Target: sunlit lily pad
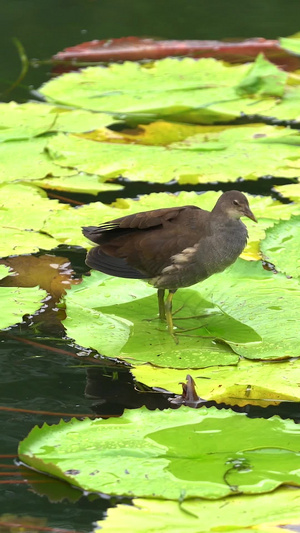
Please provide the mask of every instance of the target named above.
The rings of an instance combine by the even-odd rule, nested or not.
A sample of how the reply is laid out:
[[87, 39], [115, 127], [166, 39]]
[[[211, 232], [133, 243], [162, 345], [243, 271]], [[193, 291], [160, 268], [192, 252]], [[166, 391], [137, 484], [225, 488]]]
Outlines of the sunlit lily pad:
[[266, 407], [270, 405], [276, 405], [281, 402], [300, 402], [300, 396], [300, 360], [285, 361], [274, 363], [247, 360], [241, 359], [238, 364], [225, 367], [217, 366], [199, 370], [190, 369], [186, 370], [157, 368], [152, 365], [139, 365], [130, 370], [138, 381], [151, 387], [158, 387], [177, 394], [182, 394], [182, 387], [181, 383], [185, 382], [187, 373], [191, 375], [195, 382], [197, 394], [202, 398], [208, 401], [214, 400], [219, 403], [243, 406], [251, 404]]
[[[45, 298], [47, 294], [44, 290], [41, 290], [37, 287], [28, 288], [20, 287], [0, 287], [1, 310], [0, 319], [0, 329], [4, 329], [17, 323], [22, 321], [23, 316], [26, 314], [33, 314], [41, 307], [43, 298]], [[3, 265], [0, 265], [0, 279], [12, 274], [11, 273], [8, 268]]]
[[289, 199], [297, 203], [297, 205], [300, 201], [300, 183], [296, 183], [294, 184], [290, 184], [279, 186], [274, 187], [274, 189], [278, 192], [284, 197]]
[[2, 103], [0, 105], [0, 142], [14, 140], [29, 139], [36, 136], [51, 132], [59, 131], [76, 132], [85, 132], [105, 126], [115, 122], [110, 115], [83, 110], [76, 110], [65, 107], [61, 107], [39, 102], [30, 102], [22, 104], [17, 104], [16, 102]]
[[36, 179], [41, 179], [48, 175], [58, 176], [65, 175], [70, 175], [74, 174], [74, 170], [70, 169], [59, 169], [50, 159], [45, 150], [50, 138], [41, 136], [32, 138], [25, 140], [18, 140], [2, 143], [0, 145], [0, 158], [1, 162], [0, 173], [0, 182], [15, 182], [24, 180], [29, 181]]
[[123, 188], [117, 185], [104, 183], [105, 179], [98, 175], [79, 172], [71, 168], [62, 168], [55, 165], [49, 157], [47, 150], [47, 144], [49, 141], [49, 136], [34, 137], [22, 140], [13, 140], [9, 142], [0, 143], [0, 157], [1, 161], [0, 174], [0, 183], [17, 183], [21, 181], [34, 183], [42, 187], [68, 191], [85, 192], [93, 194], [97, 194], [102, 191], [111, 190], [115, 190]]
[[[293, 130], [260, 125], [237, 126], [229, 128], [216, 128], [210, 127], [206, 133], [195, 135], [179, 143], [174, 143], [169, 146], [149, 146], [138, 144], [99, 142], [71, 135], [57, 135], [50, 139], [47, 148], [52, 161], [59, 168], [99, 175], [106, 179], [124, 177], [134, 181], [147, 181], [163, 183], [175, 180], [182, 184], [189, 183], [193, 184], [217, 181], [221, 182], [236, 181], [240, 176], [245, 179], [254, 180], [261, 176], [270, 175], [293, 178], [299, 174], [300, 159], [296, 142], [299, 134]], [[276, 150], [273, 148], [276, 140]]]
[[300, 42], [299, 33], [290, 37], [282, 37], [279, 39], [280, 45], [283, 49], [287, 50], [294, 53], [295, 54], [300, 55]]
[[132, 363], [149, 362], [158, 366], [178, 368], [194, 368], [237, 363], [238, 358], [227, 345], [217, 345], [214, 341], [214, 336], [210, 337], [212, 331], [216, 335], [247, 342], [247, 339], [258, 341], [260, 337], [248, 327], [220, 314], [218, 308], [212, 308], [211, 304], [200, 298], [195, 301], [192, 292], [181, 289], [176, 300], [176, 306], [184, 305], [187, 316], [206, 312], [212, 315], [201, 319], [206, 325], [202, 330], [203, 338], [199, 337], [193, 341], [188, 337], [181, 337], [179, 346], [175, 345], [174, 341], [167, 331], [165, 323], [161, 323], [157, 318], [157, 299], [154, 289], [139, 280], [127, 280], [125, 285], [123, 278], [113, 278], [94, 271], [91, 277], [85, 278], [82, 284], [68, 292], [66, 297], [67, 317], [64, 323], [68, 336], [74, 339], [80, 345], [93, 348], [106, 356], [122, 358]]
[[134, 533], [153, 533], [153, 524], [157, 524], [157, 529], [161, 533], [199, 533], [214, 533], [218, 531], [234, 531], [238, 533], [245, 533], [252, 531], [259, 533], [280, 533], [284, 531], [292, 533], [299, 524], [300, 492], [291, 488], [281, 488], [270, 494], [255, 496], [254, 495], [232, 496], [220, 501], [208, 501], [197, 499], [185, 500], [181, 503], [154, 499], [137, 499], [133, 501], [134, 505], [121, 505], [108, 509], [106, 519], [97, 523], [95, 533], [105, 532]]
[[[300, 286], [297, 280], [287, 278], [283, 275], [264, 270], [260, 262], [238, 261], [222, 273], [214, 275], [200, 284], [195, 285], [193, 289], [219, 307], [225, 313], [246, 325], [250, 326], [262, 339], [261, 343], [238, 344], [229, 342], [232, 348], [238, 354], [251, 359], [272, 359], [296, 357], [300, 357], [300, 333], [298, 325], [298, 315], [300, 311]], [[280, 327], [274, 327], [274, 324], [280, 324]]]
[[210, 58], [197, 60], [169, 58], [147, 64], [128, 62], [121, 65], [113, 63], [107, 67], [91, 67], [76, 73], [67, 73], [43, 85], [40, 91], [50, 101], [105, 112], [113, 112], [117, 117], [137, 123], [148, 122], [161, 118], [165, 118], [179, 122], [209, 123], [230, 121], [243, 115], [276, 116], [279, 107], [278, 94], [283, 95], [283, 99], [291, 93], [295, 97], [294, 112], [298, 114], [300, 94], [297, 87], [284, 86], [286, 74], [263, 58], [259, 56], [255, 63], [255, 77], [253, 73], [253, 66], [248, 64], [232, 66]]
[[[38, 180], [32, 180], [32, 183], [45, 189], [54, 189], [58, 191], [63, 191], [81, 193], [86, 193], [96, 195], [103, 192], [123, 190], [123, 186], [118, 184], [108, 183], [98, 175], [91, 175], [84, 173], [79, 173], [72, 176], [66, 176], [56, 177], [46, 176], [45, 178]], [[62, 196], [67, 196], [67, 194]]]
[[300, 429], [294, 422], [274, 417], [270, 419], [248, 419], [245, 415], [211, 408], [198, 410], [182, 407], [177, 410], [149, 411], [145, 408], [126, 412], [121, 418], [111, 418], [107, 420], [61, 421], [58, 425], [35, 427], [19, 447], [19, 458], [28, 465], [38, 470], [60, 478], [86, 491], [140, 497], [160, 498], [177, 500], [197, 497], [216, 499], [235, 494], [259, 494], [272, 491], [282, 484], [300, 485], [299, 458], [299, 443]]
[[291, 219], [279, 222], [273, 227], [268, 229], [266, 233], [266, 237], [261, 244], [261, 249], [266, 259], [275, 265], [275, 268], [289, 276], [296, 277], [300, 277], [300, 256], [299, 252], [300, 248], [300, 215], [296, 216], [292, 216]]
[[[80, 287], [73, 287], [66, 296], [67, 316], [65, 323], [67, 334], [79, 344], [97, 349], [101, 354], [123, 358], [134, 364], [138, 362], [150, 362], [156, 365], [177, 368], [195, 368], [236, 363], [237, 359], [228, 350], [229, 345], [236, 354], [252, 359], [282, 359], [300, 356], [300, 336], [297, 317], [300, 312], [300, 286], [297, 281], [278, 274], [264, 270], [261, 263], [239, 260], [225, 271], [187, 289], [180, 289], [174, 298], [174, 306], [183, 307], [173, 319], [178, 330], [179, 345], [175, 345], [164, 324], [157, 320], [153, 320], [157, 315], [157, 302], [156, 295], [146, 297], [143, 288], [142, 299], [139, 295], [139, 287], [144, 287], [144, 281], [126, 280], [126, 285], [122, 278], [103, 278], [101, 274], [92, 274], [100, 277], [97, 289], [91, 278], [86, 278]], [[122, 336], [123, 342], [119, 341], [119, 331], [124, 329], [124, 320], [127, 321], [126, 334]], [[280, 313], [282, 328], [274, 328], [274, 323], [278, 323]], [[194, 330], [180, 334], [181, 328]], [[118, 295], [121, 291], [123, 300], [121, 304]], [[92, 298], [88, 287], [92, 283]], [[100, 296], [103, 290], [106, 297]], [[116, 343], [112, 342], [115, 335]]]
[[1, 235], [0, 256], [4, 257], [12, 255], [37, 252], [40, 249], [50, 249], [55, 247], [60, 243], [54, 237], [43, 231], [43, 226], [48, 216], [56, 213], [68, 207], [61, 204], [56, 200], [49, 200], [41, 189], [23, 184], [3, 184], [0, 188], [1, 199], [0, 220]]

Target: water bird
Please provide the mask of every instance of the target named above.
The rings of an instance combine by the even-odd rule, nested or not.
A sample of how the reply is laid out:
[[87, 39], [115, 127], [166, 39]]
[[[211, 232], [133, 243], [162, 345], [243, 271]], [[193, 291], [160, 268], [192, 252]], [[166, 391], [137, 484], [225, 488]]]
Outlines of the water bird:
[[[146, 280], [157, 289], [158, 298], [159, 318], [167, 322], [168, 330], [177, 342], [173, 324], [172, 309], [173, 296], [177, 289], [190, 286], [202, 281], [216, 273], [221, 272], [234, 263], [245, 247], [248, 235], [246, 227], [240, 219], [243, 215], [256, 222], [257, 221], [249, 206], [246, 196], [238, 191], [233, 190], [222, 193], [212, 210], [208, 211], [192, 205], [158, 209], [131, 214], [96, 226], [82, 227], [83, 235], [97, 245], [87, 253], [86, 264], [91, 268], [116, 277], [140, 279]], [[165, 290], [169, 293], [165, 300]]]

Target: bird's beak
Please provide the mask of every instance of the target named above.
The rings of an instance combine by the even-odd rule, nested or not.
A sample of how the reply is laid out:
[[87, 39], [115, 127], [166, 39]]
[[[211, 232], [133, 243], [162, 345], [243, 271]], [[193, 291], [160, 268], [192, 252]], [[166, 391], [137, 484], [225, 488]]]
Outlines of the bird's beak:
[[257, 223], [257, 220], [255, 216], [252, 212], [249, 207], [245, 207], [244, 212], [244, 216], [245, 216]]

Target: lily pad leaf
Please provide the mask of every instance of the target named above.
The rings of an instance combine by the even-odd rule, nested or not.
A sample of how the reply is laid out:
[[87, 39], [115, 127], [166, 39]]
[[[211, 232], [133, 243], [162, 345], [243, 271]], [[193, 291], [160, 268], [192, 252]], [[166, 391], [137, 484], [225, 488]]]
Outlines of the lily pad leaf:
[[257, 405], [263, 407], [270, 405], [277, 405], [281, 402], [300, 402], [300, 389], [298, 385], [300, 381], [300, 359], [278, 362], [276, 364], [263, 361], [254, 361], [241, 359], [237, 365], [208, 367], [200, 370], [189, 369], [185, 370], [158, 368], [149, 364], [136, 366], [130, 370], [137, 381], [151, 387], [163, 389], [180, 395], [182, 391], [181, 383], [185, 381], [187, 373], [191, 375], [194, 380], [198, 395], [207, 400], [234, 406]]
[[30, 102], [22, 104], [17, 104], [16, 102], [2, 103], [0, 105], [0, 142], [25, 139], [29, 139], [46, 133], [60, 131], [80, 133], [107, 126], [115, 121], [110, 114], [96, 113], [84, 110], [76, 110], [65, 107], [62, 107], [39, 102]]
[[299, 443], [300, 429], [294, 422], [274, 417], [270, 419], [248, 419], [245, 415], [211, 408], [198, 410], [182, 407], [178, 410], [150, 411], [143, 409], [125, 412], [122, 417], [105, 420], [61, 421], [58, 425], [35, 427], [19, 446], [19, 458], [27, 465], [45, 473], [56, 476], [86, 491], [137, 497], [160, 498], [178, 500], [198, 497], [216, 499], [235, 494], [260, 494], [272, 491], [282, 484], [300, 485], [299, 456]]
[[290, 184], [279, 186], [275, 186], [274, 189], [275, 190], [280, 193], [283, 197], [288, 198], [298, 204], [300, 203], [300, 183], [296, 183], [294, 184]]
[[153, 524], [159, 524], [159, 533], [187, 533], [214, 533], [218, 531], [230, 531], [238, 533], [247, 533], [252, 530], [258, 533], [280, 533], [284, 531], [292, 533], [299, 524], [300, 493], [290, 488], [281, 488], [270, 494], [234, 496], [221, 500], [211, 501], [196, 499], [184, 500], [179, 506], [177, 502], [154, 499], [133, 499], [133, 505], [121, 505], [108, 509], [106, 521], [99, 521], [94, 533], [113, 533], [117, 532], [122, 533], [153, 533]]
[[113, 190], [123, 188], [115, 184], [107, 184], [103, 182], [106, 180], [97, 174], [73, 171], [75, 170], [71, 168], [62, 168], [53, 163], [47, 151], [48, 136], [42, 136], [21, 140], [13, 140], [9, 142], [0, 143], [0, 157], [1, 161], [0, 174], [0, 183], [11, 183], [15, 184], [21, 181], [33, 183], [45, 188], [55, 188], [62, 190], [95, 194], [105, 190]]
[[290, 37], [282, 37], [279, 39], [280, 45], [282, 48], [297, 55], [300, 55], [300, 35], [299, 33], [295, 35]]
[[274, 264], [276, 269], [284, 273], [289, 276], [296, 277], [300, 277], [300, 258], [299, 254], [300, 244], [300, 216], [292, 216], [291, 219], [279, 222], [271, 228], [266, 231], [266, 237], [261, 244], [261, 250], [267, 260]]
[[42, 179], [32, 180], [32, 183], [44, 189], [54, 189], [58, 191], [65, 191], [97, 195], [102, 192], [122, 190], [124, 188], [121, 184], [107, 183], [101, 176], [93, 174], [93, 175], [81, 172], [70, 176], [53, 177], [47, 176]]
[[[63, 175], [71, 175], [75, 172], [71, 169], [58, 169], [47, 155], [45, 149], [49, 138], [40, 136], [25, 140], [15, 140], [8, 142], [0, 143], [0, 157], [1, 161], [0, 174], [0, 183], [6, 182], [27, 181], [31, 181], [35, 179], [41, 179], [48, 175], [58, 176]], [[22, 166], [20, 163], [22, 160]]]
[[4, 257], [12, 255], [37, 252], [40, 249], [50, 249], [58, 246], [59, 241], [47, 233], [43, 231], [43, 226], [48, 216], [56, 213], [65, 207], [56, 200], [49, 200], [41, 189], [23, 184], [2, 184], [0, 187], [1, 200], [0, 217], [1, 239], [0, 250], [0, 256]]
[[[244, 261], [240, 259], [229, 268], [188, 289], [180, 289], [174, 299], [174, 304], [182, 308], [174, 318], [180, 345], [175, 346], [164, 325], [154, 320], [157, 315], [157, 303], [155, 295], [118, 304], [118, 297], [113, 291], [131, 294], [131, 280], [126, 280], [126, 287], [122, 278], [114, 280], [111, 287], [109, 278], [104, 282], [112, 299], [107, 304], [115, 301], [111, 307], [105, 306], [100, 296], [98, 312], [116, 315], [130, 321], [132, 325], [131, 333], [126, 344], [118, 351], [107, 353], [101, 349], [102, 339], [95, 333], [90, 339], [90, 345], [105, 355], [121, 357], [135, 364], [139, 361], [150, 362], [159, 366], [169, 366], [175, 368], [197, 368], [222, 364], [229, 364], [224, 343], [228, 344], [236, 354], [252, 359], [282, 359], [300, 356], [299, 331], [297, 317], [300, 312], [300, 287], [298, 281], [264, 270], [260, 262]], [[66, 296], [67, 316], [65, 323], [68, 335], [73, 338], [80, 344], [87, 346], [88, 337], [78, 334], [82, 329], [77, 327], [77, 320], [81, 323], [84, 318], [76, 320], [76, 307], [90, 307], [81, 285], [80, 293], [75, 286]], [[274, 323], [278, 322], [279, 313], [284, 322], [284, 337], [280, 328], [274, 328]], [[97, 305], [96, 298], [91, 302], [91, 307]], [[89, 280], [84, 280], [84, 286], [88, 288]], [[101, 286], [103, 277], [99, 286], [99, 294], [103, 290]], [[185, 333], [181, 328], [191, 330]], [[68, 310], [68, 302], [73, 305]]]
[[[136, 63], [112, 64], [107, 67], [90, 67], [75, 73], [67, 73], [44, 84], [40, 91], [49, 101], [91, 110], [113, 113], [116, 118], [136, 125], [162, 119], [171, 121], [203, 124], [222, 123], [231, 121], [243, 115], [260, 116], [265, 120], [269, 118], [279, 118], [299, 121], [300, 117], [299, 111], [300, 89], [297, 84], [285, 83], [286, 74], [260, 57], [249, 72], [249, 64], [232, 66], [210, 58], [204, 58], [197, 61], [189, 58], [181, 59], [168, 58], [143, 65]], [[244, 82], [244, 94], [239, 94], [237, 88]], [[283, 99], [278, 103], [278, 94]]]
[[[97, 142], [72, 135], [56, 135], [50, 139], [47, 147], [52, 163], [65, 170], [99, 175], [106, 179], [124, 177], [133, 181], [149, 181], [157, 183], [163, 183], [175, 180], [182, 184], [193, 184], [217, 181], [222, 182], [235, 181], [241, 176], [245, 179], [254, 180], [263, 175], [270, 175], [294, 178], [299, 172], [300, 160], [297, 148], [293, 144], [293, 139], [298, 135], [293, 130], [289, 132], [284, 128], [260, 125], [249, 125], [226, 128], [210, 127], [206, 133], [195, 135], [181, 142], [172, 144], [167, 147], [146, 145], [103, 142]], [[274, 151], [273, 141], [280, 143], [280, 149]]]
[[[196, 301], [191, 291], [184, 290], [178, 291], [177, 305], [183, 305], [188, 316], [207, 312], [209, 316], [204, 319], [206, 325], [202, 329], [203, 337], [198, 337], [194, 341], [188, 337], [182, 337], [177, 348], [165, 325], [157, 319], [157, 298], [154, 289], [139, 280], [126, 280], [126, 286], [122, 278], [113, 278], [94, 271], [91, 276], [84, 279], [82, 284], [69, 290], [65, 298], [67, 317], [64, 323], [67, 335], [83, 346], [90, 347], [107, 356], [120, 358], [132, 363], [150, 362], [155, 365], [179, 368], [211, 366], [215, 364], [237, 364], [238, 358], [228, 346], [214, 343], [214, 335], [222, 336], [244, 340], [261, 340], [253, 330], [221, 314], [218, 309], [196, 295]], [[201, 328], [201, 321], [197, 320], [197, 325]]]
[[[37, 287], [28, 288], [20, 287], [0, 287], [0, 294], [2, 310], [0, 316], [0, 329], [4, 329], [22, 321], [23, 316], [26, 314], [34, 314], [42, 306], [42, 301], [47, 295], [46, 291], [41, 290]], [[9, 274], [8, 269], [2, 265], [0, 265], [0, 272], [1, 278]]]
[[[300, 357], [300, 336], [298, 324], [298, 316], [300, 312], [300, 286], [297, 280], [287, 278], [283, 275], [264, 270], [260, 262], [251, 262], [238, 259], [236, 263], [223, 272], [212, 276], [200, 284], [195, 285], [193, 289], [200, 292], [201, 296], [218, 305], [222, 311], [228, 314], [237, 320], [251, 327], [262, 339], [261, 343], [238, 344], [230, 342], [232, 349], [238, 354], [251, 359], [276, 359], [296, 357]], [[283, 326], [279, 328], [273, 326], [279, 322]]]
[[244, 95], [265, 95], [277, 97], [283, 97], [285, 86], [288, 76], [288, 74], [266, 59], [263, 54], [259, 54], [244, 78], [242, 79], [237, 87], [237, 93]]

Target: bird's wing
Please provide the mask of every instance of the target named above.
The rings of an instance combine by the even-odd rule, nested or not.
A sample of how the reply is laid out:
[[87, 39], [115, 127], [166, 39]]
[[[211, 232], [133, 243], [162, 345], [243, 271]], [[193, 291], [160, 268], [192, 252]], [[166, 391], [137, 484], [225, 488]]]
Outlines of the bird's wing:
[[161, 226], [168, 221], [176, 221], [176, 219], [180, 213], [187, 208], [198, 209], [194, 206], [178, 206], [180, 207], [158, 209], [144, 212], [137, 213], [109, 221], [98, 226], [82, 227], [83, 234], [90, 240], [100, 245], [103, 242], [107, 242], [115, 236], [125, 234], [125, 230], [142, 230]]
[[89, 251], [86, 258], [86, 263], [89, 267], [100, 271], [109, 275], [126, 278], [143, 279], [147, 279], [149, 276], [129, 265], [125, 259], [108, 255], [103, 252], [100, 246], [96, 246]]
[[87, 259], [87, 265], [112, 275], [123, 277], [150, 278], [157, 276], [163, 268], [171, 263], [171, 257], [187, 248], [193, 247], [204, 235], [207, 227], [206, 223], [209, 213], [194, 206], [183, 206], [178, 208], [162, 209], [135, 214], [112, 221], [97, 228], [89, 228], [84, 232], [87, 237], [100, 245], [89, 252]]

